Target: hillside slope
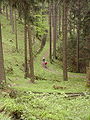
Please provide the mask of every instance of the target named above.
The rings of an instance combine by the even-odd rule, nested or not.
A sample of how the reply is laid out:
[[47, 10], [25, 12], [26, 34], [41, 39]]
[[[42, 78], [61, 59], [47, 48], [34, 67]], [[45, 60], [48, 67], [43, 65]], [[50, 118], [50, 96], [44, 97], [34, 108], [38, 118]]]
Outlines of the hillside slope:
[[[45, 92], [49, 91], [56, 92], [60, 92], [63, 90], [54, 90], [52, 86], [55, 85], [59, 85], [68, 88], [62, 91], [69, 92], [82, 92], [86, 91], [85, 84], [86, 84], [85, 82], [86, 78], [85, 78], [84, 74], [81, 74], [69, 73], [69, 81], [64, 82], [63, 79], [63, 72], [60, 67], [58, 63], [60, 62], [58, 61], [56, 61], [52, 64], [50, 64], [49, 59], [49, 43], [47, 42], [44, 49], [43, 50], [34, 60], [35, 71], [35, 75], [45, 79], [47, 80], [39, 80], [35, 82], [38, 84], [32, 85], [29, 83], [29, 79], [24, 79], [24, 70], [23, 66], [24, 60], [24, 28], [22, 24], [18, 24], [18, 40], [19, 48], [19, 52], [18, 54], [15, 50], [15, 35], [11, 33], [11, 27], [9, 21], [8, 22], [4, 16], [2, 16], [2, 24], [3, 42], [4, 50], [5, 66], [7, 78], [9, 83], [17, 89], [25, 89], [33, 91], [41, 91]], [[43, 56], [47, 58], [46, 59], [48, 62], [48, 68], [46, 69], [44, 69], [41, 65], [42, 58]], [[36, 43], [34, 47], [38, 45], [40, 43]]]
[[[0, 120], [12, 120], [18, 118], [18, 120], [90, 120], [90, 95], [74, 97], [69, 97], [64, 93], [74, 93], [79, 92], [77, 93], [88, 92], [89, 90], [90, 89], [86, 89], [85, 84], [86, 86], [86, 79], [84, 74], [69, 73], [69, 81], [63, 81], [63, 72], [59, 64], [59, 61], [56, 61], [52, 64], [50, 64], [48, 56], [49, 56], [49, 45], [48, 40], [43, 50], [34, 60], [35, 71], [35, 75], [44, 79], [38, 79], [35, 84], [31, 84], [29, 77], [28, 79], [24, 79], [24, 69], [22, 64], [24, 63], [24, 43], [23, 26], [22, 24], [18, 24], [18, 36], [19, 48], [19, 52], [18, 54], [15, 50], [15, 38], [14, 34], [11, 33], [11, 27], [9, 23], [3, 15], [2, 17], [2, 24], [3, 42], [4, 50], [5, 66], [7, 78], [7, 83], [9, 83], [10, 84], [12, 89], [13, 89], [18, 92], [17, 93], [15, 98], [11, 98], [10, 93], [9, 95], [7, 91], [0, 91]], [[42, 58], [44, 55], [45, 57], [48, 62], [48, 68], [44, 69], [41, 64]], [[59, 86], [62, 88], [58, 89], [55, 89], [54, 90], [53, 85]], [[38, 43], [34, 46], [36, 47]], [[62, 94], [57, 94], [57, 93], [61, 93]], [[63, 88], [65, 89], [60, 89]]]

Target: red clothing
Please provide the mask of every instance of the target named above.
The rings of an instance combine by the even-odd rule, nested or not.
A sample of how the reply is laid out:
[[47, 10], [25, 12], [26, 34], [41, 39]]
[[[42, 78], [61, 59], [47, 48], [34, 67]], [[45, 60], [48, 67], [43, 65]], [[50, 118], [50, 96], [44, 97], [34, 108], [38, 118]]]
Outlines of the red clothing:
[[47, 65], [47, 62], [45, 62], [45, 65]]
[[48, 62], [42, 62], [42, 66], [45, 68], [47, 68], [47, 65], [46, 67], [47, 63]]

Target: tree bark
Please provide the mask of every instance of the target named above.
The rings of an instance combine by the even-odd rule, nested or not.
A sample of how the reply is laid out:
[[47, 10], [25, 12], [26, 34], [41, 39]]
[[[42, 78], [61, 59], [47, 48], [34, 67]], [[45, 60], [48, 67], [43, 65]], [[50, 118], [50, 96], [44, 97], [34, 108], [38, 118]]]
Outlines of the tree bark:
[[3, 81], [6, 82], [6, 78], [5, 73], [4, 64], [3, 51], [2, 43], [2, 39], [1, 26], [1, 20], [0, 23], [0, 85], [2, 81], [3, 83]]
[[71, 38], [72, 35], [72, 21], [71, 14], [71, 10], [69, 10], [69, 16], [70, 20], [69, 25], [69, 32]]
[[57, 12], [56, 3], [55, 1], [54, 9], [54, 13], [53, 16], [54, 14], [53, 19], [54, 17], [53, 21], [54, 20], [53, 33], [53, 58], [56, 59], [56, 45], [57, 33]]
[[50, 54], [49, 52], [50, 63], [52, 63], [52, 23], [51, 19], [52, 19], [51, 7], [51, 3], [49, 3], [49, 33], [50, 45]]
[[61, 33], [61, 7], [59, 5], [59, 36]]
[[15, 28], [15, 32], [16, 44], [16, 50], [18, 53], [18, 45], [17, 32], [17, 26], [16, 13], [16, 9], [15, 11], [15, 20], [14, 18], [15, 22], [15, 26], [14, 24]]
[[79, 73], [80, 72], [79, 65], [79, 48], [80, 36], [80, 21], [81, 23], [80, 16], [80, 0], [78, 0], [78, 10], [79, 14], [78, 12], [78, 17], [77, 30], [77, 72]]
[[87, 67], [87, 87], [90, 87], [90, 61], [89, 63], [89, 67]]
[[25, 16], [24, 23], [24, 38], [25, 36], [24, 40], [25, 52], [25, 79], [28, 77], [29, 73], [28, 64], [28, 60], [27, 55], [28, 57], [27, 53], [28, 55], [27, 50], [27, 35], [28, 31], [27, 30], [27, 25], [26, 18]]
[[6, 5], [6, 15], [7, 21], [9, 19], [8, 12], [8, 5]]
[[10, 3], [10, 22], [12, 29], [12, 33], [14, 33], [14, 22], [13, 13], [12, 2], [10, 1], [9, 5]]
[[73, 29], [73, 34], [76, 34], [76, 28], [75, 17], [76, 17], [74, 12], [73, 16], [74, 14], [74, 18]]
[[67, 13], [68, 8], [67, 7], [66, 0], [64, 0], [63, 3], [63, 21], [62, 19], [63, 23], [63, 77], [64, 81], [67, 81], [68, 80], [67, 67], [67, 17], [68, 11]]
[[34, 68], [33, 57], [32, 44], [32, 36], [30, 24], [29, 22], [28, 27], [28, 36], [29, 50], [29, 57], [30, 61], [29, 59], [30, 70], [30, 74], [31, 82], [34, 83], [35, 81], [34, 72]]

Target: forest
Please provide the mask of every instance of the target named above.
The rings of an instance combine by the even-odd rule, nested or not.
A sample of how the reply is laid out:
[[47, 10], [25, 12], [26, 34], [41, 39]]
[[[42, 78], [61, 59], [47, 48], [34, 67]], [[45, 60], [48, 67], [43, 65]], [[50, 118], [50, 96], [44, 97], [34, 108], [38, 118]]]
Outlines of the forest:
[[0, 120], [90, 120], [90, 0], [0, 0]]

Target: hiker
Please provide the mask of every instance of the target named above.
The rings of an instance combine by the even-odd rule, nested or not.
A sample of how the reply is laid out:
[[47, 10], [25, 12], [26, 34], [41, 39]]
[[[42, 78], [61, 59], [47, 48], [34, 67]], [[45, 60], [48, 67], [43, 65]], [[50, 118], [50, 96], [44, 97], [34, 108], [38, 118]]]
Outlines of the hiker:
[[47, 62], [43, 56], [42, 62], [42, 66], [45, 68], [47, 68]]

